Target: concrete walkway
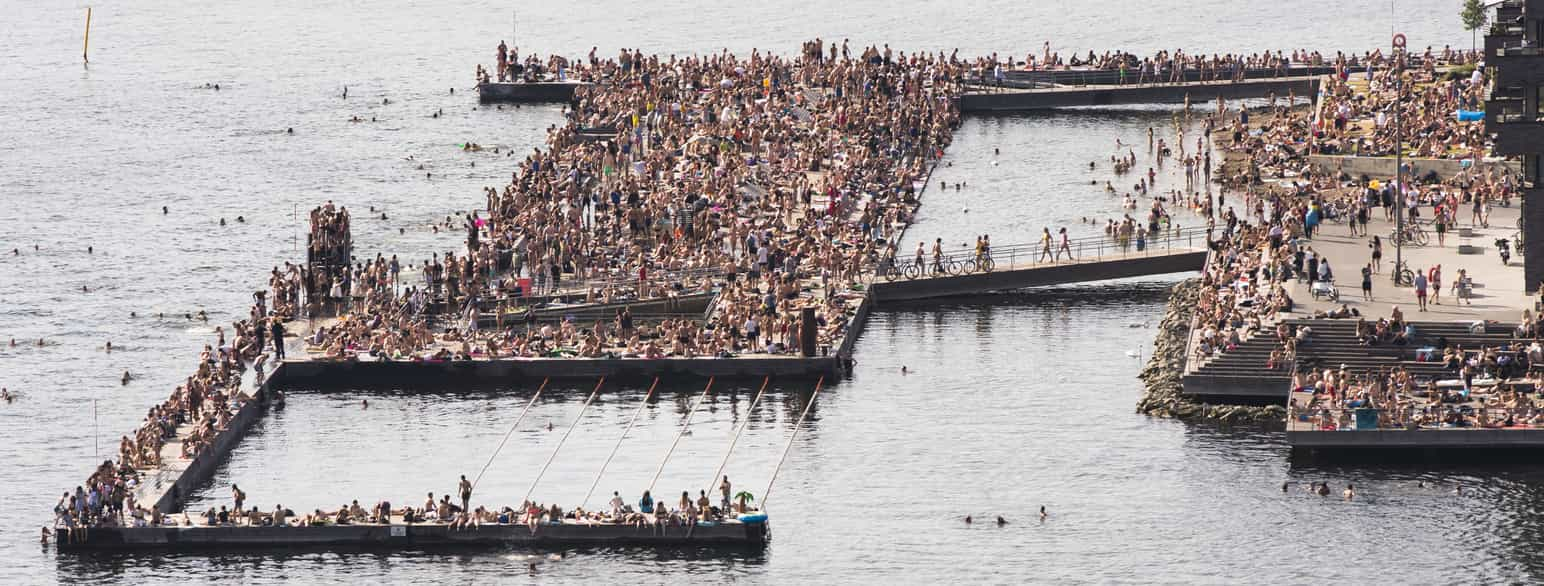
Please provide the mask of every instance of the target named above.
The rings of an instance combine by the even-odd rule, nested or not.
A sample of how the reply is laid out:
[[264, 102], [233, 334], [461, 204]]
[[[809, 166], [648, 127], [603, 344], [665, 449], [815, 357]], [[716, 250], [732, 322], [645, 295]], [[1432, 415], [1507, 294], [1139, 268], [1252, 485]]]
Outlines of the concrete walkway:
[[[1330, 261], [1341, 301], [1314, 300], [1306, 283], [1294, 283], [1290, 293], [1303, 309], [1298, 314], [1308, 314], [1317, 309], [1330, 310], [1344, 303], [1370, 319], [1388, 316], [1393, 306], [1399, 306], [1407, 319], [1429, 321], [1468, 321], [1482, 319], [1516, 322], [1522, 310], [1533, 308], [1533, 297], [1524, 291], [1522, 259], [1514, 252], [1509, 265], [1503, 267], [1493, 242], [1499, 238], [1513, 239], [1520, 210], [1514, 207], [1492, 207], [1488, 228], [1475, 227], [1472, 236], [1462, 237], [1456, 230], [1446, 235], [1446, 246], [1438, 246], [1436, 236], [1429, 225], [1422, 225], [1431, 237], [1427, 246], [1404, 246], [1403, 258], [1411, 269], [1424, 271], [1439, 263], [1442, 268], [1443, 289], [1439, 304], [1430, 304], [1428, 312], [1419, 312], [1413, 287], [1396, 287], [1392, 281], [1396, 252], [1389, 238], [1394, 223], [1384, 220], [1382, 208], [1372, 209], [1368, 232], [1383, 240], [1382, 272], [1373, 275], [1373, 301], [1362, 301], [1360, 268], [1371, 261], [1370, 236], [1350, 236], [1347, 224], [1323, 224], [1309, 246]], [[1458, 305], [1459, 299], [1449, 295], [1460, 269], [1466, 269], [1474, 284], [1473, 304]], [[1464, 207], [1460, 214], [1459, 228], [1469, 228], [1469, 209]], [[1459, 254], [1460, 244], [1478, 247], [1476, 254]]]

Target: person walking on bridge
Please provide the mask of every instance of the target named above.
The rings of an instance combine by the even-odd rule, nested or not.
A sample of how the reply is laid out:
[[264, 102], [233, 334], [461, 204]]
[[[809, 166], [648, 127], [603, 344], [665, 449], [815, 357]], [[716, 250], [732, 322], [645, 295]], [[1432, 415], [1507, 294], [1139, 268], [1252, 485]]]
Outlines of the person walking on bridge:
[[1069, 260], [1075, 260], [1070, 249], [1070, 243], [1066, 228], [1062, 226], [1059, 230], [1060, 243], [1056, 253], [1056, 258], [1059, 258], [1060, 254], [1065, 252]]
[[1054, 262], [1056, 258], [1053, 252], [1052, 245], [1052, 237], [1048, 227], [1044, 227], [1040, 241], [1042, 247], [1040, 255], [1037, 262], [1043, 262], [1049, 259]]
[[935, 274], [940, 274], [945, 272], [942, 263], [942, 256], [943, 254], [941, 242], [941, 238], [936, 238], [932, 249], [933, 263], [933, 270]]

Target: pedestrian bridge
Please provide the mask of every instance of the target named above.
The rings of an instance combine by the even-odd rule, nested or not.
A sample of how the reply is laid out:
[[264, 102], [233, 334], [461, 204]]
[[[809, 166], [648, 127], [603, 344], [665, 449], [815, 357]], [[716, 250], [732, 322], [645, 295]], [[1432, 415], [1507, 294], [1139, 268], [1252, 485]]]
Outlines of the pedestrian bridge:
[[1071, 86], [1055, 85], [1048, 87], [1036, 83], [1020, 84], [1024, 89], [1005, 86], [973, 86], [959, 98], [961, 112], [1009, 112], [1081, 106], [1100, 106], [1189, 102], [1201, 106], [1220, 98], [1228, 100], [1267, 97], [1273, 94], [1285, 98], [1291, 93], [1300, 98], [1311, 98], [1317, 94], [1321, 76], [1297, 76], [1276, 78], [1193, 82]]
[[1069, 257], [1054, 240], [1049, 256], [1040, 243], [993, 247], [989, 259], [977, 259], [974, 251], [944, 255], [936, 264], [928, 255], [920, 268], [912, 257], [897, 259], [895, 267], [880, 266], [870, 288], [871, 299], [877, 302], [915, 300], [1007, 291], [1032, 287], [1198, 271], [1203, 268], [1207, 252], [1207, 235], [1204, 227], [1180, 230], [1167, 230], [1149, 238], [1099, 236], [1068, 240]]

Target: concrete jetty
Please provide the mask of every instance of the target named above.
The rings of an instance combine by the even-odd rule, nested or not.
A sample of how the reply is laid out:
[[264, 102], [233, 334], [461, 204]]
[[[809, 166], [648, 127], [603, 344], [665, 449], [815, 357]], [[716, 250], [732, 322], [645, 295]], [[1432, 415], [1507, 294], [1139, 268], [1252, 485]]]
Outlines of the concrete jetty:
[[57, 539], [60, 550], [127, 549], [151, 549], [172, 551], [283, 548], [321, 548], [354, 547], [389, 549], [412, 549], [430, 547], [549, 546], [652, 546], [669, 545], [764, 546], [770, 538], [769, 525], [763, 515], [752, 521], [700, 522], [694, 525], [581, 523], [569, 521], [539, 524], [533, 527], [523, 524], [487, 524], [455, 530], [443, 523], [415, 524], [360, 524], [280, 527], [223, 525], [217, 526], [134, 527], [59, 529]]
[[[1288, 77], [1265, 77], [1231, 81], [1188, 81], [1176, 83], [1140, 84], [1093, 83], [1084, 85], [1053, 85], [1046, 87], [1039, 82], [1012, 83], [999, 87], [983, 84], [960, 96], [959, 103], [962, 112], [1005, 112], [1085, 106], [1182, 103], [1188, 98], [1194, 105], [1220, 98], [1226, 99], [1265, 98], [1273, 93], [1284, 97], [1290, 92], [1305, 98], [1317, 94], [1320, 75], [1305, 74]], [[583, 82], [487, 82], [478, 85], [480, 103], [553, 103], [570, 101], [579, 87], [588, 86]]]
[[480, 103], [542, 103], [570, 101], [579, 87], [591, 85], [585, 82], [571, 81], [552, 81], [548, 82], [487, 82], [478, 84], [479, 99]]

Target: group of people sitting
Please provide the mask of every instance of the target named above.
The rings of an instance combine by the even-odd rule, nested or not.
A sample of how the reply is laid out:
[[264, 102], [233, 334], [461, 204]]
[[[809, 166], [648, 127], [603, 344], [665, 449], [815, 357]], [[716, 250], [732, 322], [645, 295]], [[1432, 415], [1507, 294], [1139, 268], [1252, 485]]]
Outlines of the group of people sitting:
[[144, 471], [164, 464], [166, 443], [178, 440], [181, 449], [173, 457], [195, 459], [229, 426], [231, 419], [251, 397], [241, 391], [242, 376], [250, 368], [256, 367], [259, 373], [267, 359], [266, 341], [277, 332], [282, 336], [282, 326], [274, 328], [281, 318], [271, 315], [266, 306], [266, 295], [254, 295], [251, 317], [233, 323], [229, 338], [223, 326], [215, 327], [215, 343], [205, 345], [199, 356], [196, 371], [176, 387], [168, 399], [150, 408], [143, 423], [133, 434], [121, 437], [116, 461], [106, 460], [74, 494], [65, 493], [56, 509], [56, 522], [62, 526], [110, 526], [122, 523], [125, 515], [144, 514], [133, 500], [133, 492], [140, 484]]
[[1488, 86], [1484, 69], [1477, 68], [1470, 75], [1449, 79], [1429, 61], [1416, 67], [1366, 69], [1366, 76], [1353, 77], [1349, 69], [1343, 69], [1341, 75], [1325, 79], [1312, 126], [1312, 150], [1317, 153], [1374, 156], [1393, 155], [1397, 144], [1402, 143], [1406, 156], [1430, 158], [1481, 158], [1489, 152], [1490, 140], [1481, 121], [1459, 121], [1458, 112], [1483, 110]]

